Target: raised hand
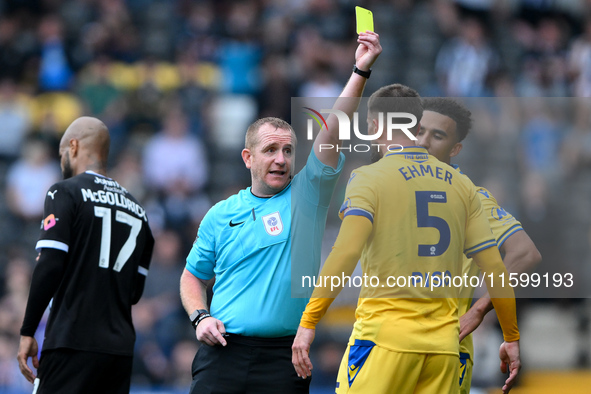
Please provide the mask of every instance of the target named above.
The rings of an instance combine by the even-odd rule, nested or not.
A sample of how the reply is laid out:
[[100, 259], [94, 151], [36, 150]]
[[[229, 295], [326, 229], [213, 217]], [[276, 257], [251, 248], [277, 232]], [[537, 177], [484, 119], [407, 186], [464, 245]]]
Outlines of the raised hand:
[[368, 71], [382, 52], [382, 48], [379, 41], [379, 35], [374, 32], [367, 31], [359, 34], [358, 41], [359, 45], [355, 54], [356, 67], [363, 71]]

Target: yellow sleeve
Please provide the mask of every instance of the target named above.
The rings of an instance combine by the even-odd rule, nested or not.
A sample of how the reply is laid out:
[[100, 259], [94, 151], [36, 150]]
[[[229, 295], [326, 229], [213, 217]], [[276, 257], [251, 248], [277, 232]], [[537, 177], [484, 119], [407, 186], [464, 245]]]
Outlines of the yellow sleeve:
[[494, 237], [495, 237], [499, 250], [507, 239], [516, 232], [523, 230], [521, 223], [510, 213], [508, 212], [500, 206], [492, 194], [486, 189], [482, 187], [478, 187], [478, 196], [481, 200], [482, 208], [487, 216], [490, 227]]
[[476, 188], [471, 184], [468, 218], [465, 233], [464, 255], [469, 258], [476, 253], [492, 246], [496, 246], [496, 242], [491, 231], [486, 215], [484, 213], [480, 199], [477, 195]]
[[[483, 273], [491, 299], [504, 335], [504, 340], [508, 342], [519, 340], [519, 332], [517, 323], [515, 297], [513, 289], [509, 284], [509, 276], [497, 248], [490, 247], [473, 255], [474, 262], [479, 266]], [[504, 274], [504, 280], [500, 279]]]
[[334, 299], [341, 292], [342, 286], [333, 287], [332, 277], [342, 278], [343, 276], [350, 276], [355, 268], [368, 238], [372, 230], [372, 222], [364, 216], [348, 215], [344, 219], [332, 250], [325, 263], [320, 273], [319, 280], [320, 286], [316, 287], [308, 304], [303, 314], [300, 325], [305, 328], [314, 329], [316, 325], [324, 315]]
[[346, 189], [345, 200], [339, 211], [339, 217], [343, 220], [345, 216], [352, 215], [364, 216], [372, 221], [375, 213], [377, 204], [376, 187], [375, 181], [372, 177], [368, 177], [364, 167], [362, 167], [354, 171], [353, 170]]

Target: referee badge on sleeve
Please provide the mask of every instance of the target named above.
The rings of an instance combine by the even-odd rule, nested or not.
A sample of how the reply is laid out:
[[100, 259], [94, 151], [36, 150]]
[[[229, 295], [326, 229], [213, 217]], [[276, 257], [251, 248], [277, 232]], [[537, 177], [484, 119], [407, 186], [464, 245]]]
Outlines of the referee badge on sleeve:
[[283, 229], [283, 224], [279, 212], [275, 212], [264, 216], [262, 218], [266, 231], [269, 235], [276, 236], [282, 233]]

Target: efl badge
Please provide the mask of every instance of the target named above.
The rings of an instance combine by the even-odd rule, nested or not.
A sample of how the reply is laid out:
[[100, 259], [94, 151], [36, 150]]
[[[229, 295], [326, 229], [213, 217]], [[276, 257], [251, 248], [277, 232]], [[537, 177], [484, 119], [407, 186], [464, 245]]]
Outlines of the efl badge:
[[279, 212], [276, 212], [271, 214], [263, 216], [262, 219], [266, 231], [269, 235], [276, 236], [282, 233], [283, 229], [283, 224]]

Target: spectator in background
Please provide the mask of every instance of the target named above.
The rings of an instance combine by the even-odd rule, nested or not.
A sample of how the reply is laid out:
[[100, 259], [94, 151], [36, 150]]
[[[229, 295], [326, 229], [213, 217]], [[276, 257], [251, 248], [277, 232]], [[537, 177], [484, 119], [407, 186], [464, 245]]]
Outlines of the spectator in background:
[[64, 27], [62, 21], [56, 15], [49, 15], [43, 18], [39, 27], [39, 36], [42, 43], [39, 73], [39, 86], [41, 90], [50, 91], [58, 91], [67, 90], [70, 86], [73, 75], [73, 71], [70, 67], [65, 45], [63, 34]]
[[226, 93], [254, 95], [260, 89], [261, 79], [260, 64], [262, 57], [262, 49], [256, 39], [258, 34], [257, 3], [254, 1], [232, 2], [226, 19], [225, 28], [228, 38], [221, 43], [219, 50], [219, 60], [223, 75], [222, 80], [222, 88]]
[[82, 115], [83, 111], [82, 103], [79, 97], [72, 93], [64, 91], [65, 92], [47, 92], [35, 96], [32, 105], [33, 134], [37, 135], [51, 143], [53, 148], [57, 151], [60, 139], [64, 131], [73, 120]]
[[[151, 267], [152, 277], [147, 279], [144, 293], [145, 301], [151, 303], [156, 319], [155, 335], [166, 356], [170, 357], [177, 338], [182, 338], [186, 333], [189, 338], [192, 331], [187, 327], [178, 292], [178, 283], [184, 268], [183, 247], [182, 240], [178, 233], [170, 230], [164, 230], [159, 234], [155, 244], [154, 255]], [[173, 331], [176, 335], [170, 335]]]
[[187, 117], [179, 109], [173, 109], [165, 116], [162, 130], [151, 138], [146, 144], [143, 163], [144, 173], [147, 185], [158, 192], [171, 193], [181, 193], [187, 195], [199, 192], [207, 182], [208, 174], [207, 159], [204, 146], [201, 141], [190, 133]]
[[116, 159], [116, 164], [111, 171], [113, 178], [118, 180], [118, 182], [128, 190], [132, 195], [137, 196], [138, 200], [142, 201], [146, 198], [147, 190], [143, 180], [142, 167], [142, 152], [140, 148], [132, 143], [128, 143]]
[[16, 254], [7, 263], [5, 277], [5, 295], [0, 300], [0, 332], [5, 332], [17, 339], [20, 327], [25, 310], [32, 271], [30, 262], [25, 258]]
[[121, 118], [124, 114], [126, 108], [123, 104], [123, 92], [115, 85], [110, 77], [112, 63], [111, 59], [105, 56], [101, 56], [93, 62], [89, 64], [85, 71], [80, 74], [78, 80], [78, 94], [82, 100], [87, 111], [94, 116], [105, 118], [110, 123]]
[[182, 340], [175, 345], [171, 357], [171, 374], [168, 383], [175, 388], [183, 389], [183, 393], [186, 393], [186, 388], [191, 385], [191, 375], [187, 373], [187, 366], [191, 364], [199, 346], [194, 340]]
[[180, 85], [176, 92], [176, 96], [180, 103], [182, 110], [188, 117], [191, 130], [195, 131], [196, 135], [201, 138], [206, 138], [206, 126], [204, 120], [209, 103], [214, 96], [214, 91], [218, 86], [220, 82], [220, 71], [218, 67], [212, 63], [201, 62], [195, 57], [184, 53], [178, 55], [177, 62], [178, 70], [180, 78]]
[[105, 56], [102, 56], [89, 64], [85, 71], [80, 74], [77, 85], [77, 92], [83, 103], [87, 113], [103, 120], [110, 130], [112, 145], [111, 155], [117, 155], [127, 142], [128, 130], [124, 126], [124, 118], [127, 110], [124, 93], [119, 87], [115, 85], [110, 75], [113, 69], [111, 59]]
[[301, 97], [338, 97], [343, 86], [332, 76], [327, 66], [318, 66], [316, 69], [312, 70], [310, 79], [303, 83], [298, 94]]
[[34, 56], [36, 49], [36, 42], [31, 36], [27, 28], [22, 24], [23, 20], [3, 13], [0, 23], [0, 75], [3, 78], [10, 78], [16, 80], [20, 80], [26, 76], [27, 69], [26, 65], [30, 59]]
[[165, 217], [163, 225], [183, 232], [194, 221], [198, 222], [210, 205], [203, 193], [203, 188], [208, 180], [208, 162], [205, 147], [200, 139], [191, 134], [187, 118], [179, 109], [174, 108], [166, 114], [162, 130], [151, 138], [145, 146], [143, 162], [143, 170], [147, 187], [154, 192], [156, 197], [164, 212]]
[[560, 152], [564, 137], [555, 114], [545, 101], [532, 99], [524, 106], [525, 114], [524, 123], [521, 132], [521, 143], [522, 149], [521, 160], [523, 175], [523, 180], [521, 184], [523, 200], [525, 204], [525, 212], [528, 219], [534, 222], [539, 222], [545, 219], [551, 198], [551, 191], [562, 178], [563, 170], [563, 165], [560, 159]]
[[574, 96], [581, 97], [591, 97], [591, 17], [586, 17], [584, 24], [584, 31], [571, 45], [569, 50], [568, 67], [569, 75], [572, 82], [572, 92]]
[[583, 25], [584, 29], [582, 34], [574, 40], [569, 49], [568, 66], [568, 71], [571, 84], [571, 93], [578, 98], [574, 100], [575, 115], [574, 113], [574, 131], [565, 142], [565, 151], [563, 157], [564, 161], [568, 168], [567, 173], [572, 175], [580, 168], [587, 166], [591, 163], [591, 136], [588, 131], [591, 120], [591, 114], [590, 107], [591, 101], [587, 98], [591, 97], [591, 18], [589, 15], [585, 20]]
[[49, 148], [45, 142], [38, 139], [30, 139], [25, 144], [22, 151], [22, 158], [18, 160], [8, 169], [7, 180], [7, 203], [12, 214], [26, 222], [35, 222], [37, 225], [43, 213], [43, 204], [48, 188], [58, 180], [60, 179], [61, 172], [57, 161], [53, 160], [50, 154]]
[[566, 38], [567, 34], [566, 25], [562, 20], [557, 18], [548, 17], [542, 19], [534, 29], [532, 37], [525, 48], [526, 52], [522, 61], [521, 72], [518, 78], [517, 87], [518, 95], [528, 97], [560, 97], [568, 95], [567, 72], [567, 63]]
[[14, 80], [7, 78], [0, 81], [0, 125], [2, 125], [2, 132], [0, 132], [0, 159], [4, 158], [10, 161], [12, 161], [18, 157], [23, 142], [31, 126], [30, 115], [30, 108], [31, 100], [30, 96], [20, 93]]
[[489, 44], [486, 37], [485, 28], [480, 20], [472, 17], [466, 17], [460, 22], [459, 35], [445, 43], [437, 55], [436, 66], [436, 72], [440, 87], [444, 95], [455, 97], [472, 97], [485, 96], [488, 90], [487, 79], [497, 70], [499, 61], [497, 53]]
[[138, 382], [145, 381], [155, 384], [162, 384], [170, 380], [174, 374], [173, 351], [178, 341], [184, 338], [190, 338], [192, 333], [186, 322], [178, 294], [178, 284], [183, 268], [184, 262], [181, 256], [181, 239], [178, 233], [168, 230], [164, 230], [156, 238], [150, 275], [146, 281], [143, 298], [134, 313], [134, 321], [137, 321], [137, 338], [135, 351], [138, 356], [134, 363], [134, 380]]
[[31, 265], [26, 259], [17, 254], [7, 262], [3, 285], [4, 291], [4, 295], [0, 299], [0, 392], [5, 393], [17, 394], [30, 392], [30, 384], [23, 378], [19, 370], [18, 363], [13, 356], [17, 350], [18, 336], [20, 323], [24, 314], [27, 298], [27, 290], [29, 286], [31, 273]]
[[260, 117], [275, 116], [284, 119], [289, 119], [291, 115], [291, 98], [296, 96], [291, 82], [289, 78], [289, 66], [286, 58], [278, 54], [273, 54], [266, 57], [263, 63], [264, 77], [264, 82], [260, 93], [258, 96], [259, 109], [264, 112], [259, 113]]

